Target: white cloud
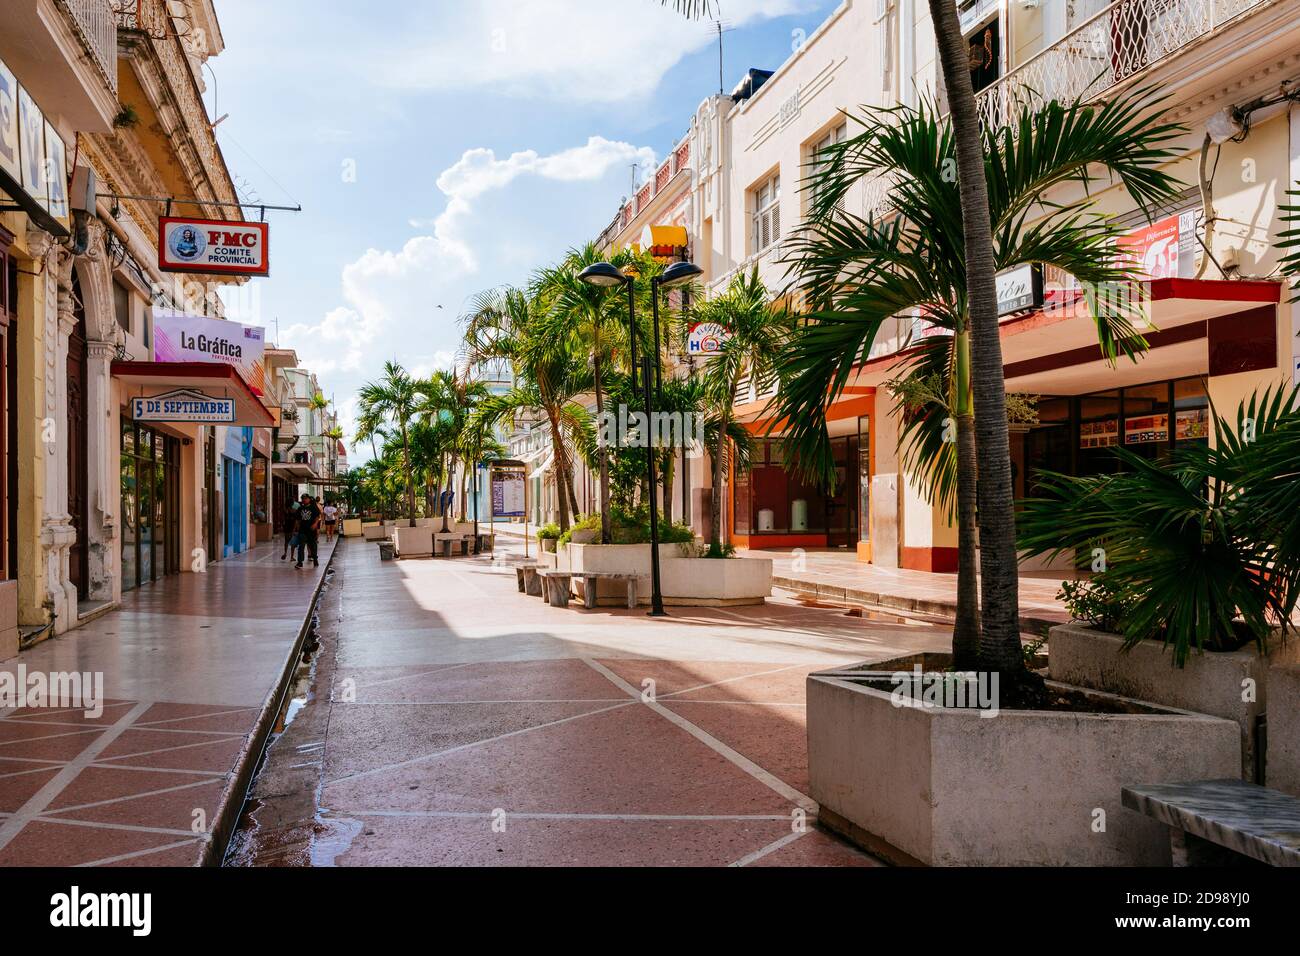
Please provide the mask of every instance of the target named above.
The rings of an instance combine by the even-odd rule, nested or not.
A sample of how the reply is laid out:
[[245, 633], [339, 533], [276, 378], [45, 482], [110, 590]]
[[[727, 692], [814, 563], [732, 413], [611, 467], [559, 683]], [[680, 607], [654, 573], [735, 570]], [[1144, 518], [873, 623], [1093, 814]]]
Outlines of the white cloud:
[[[433, 30], [423, 31], [410, 25], [411, 38], [394, 50], [391, 44], [364, 57], [367, 74], [392, 87], [437, 90], [489, 88], [508, 95], [526, 98], [553, 97], [584, 102], [614, 102], [651, 95], [664, 77], [683, 57], [717, 42], [709, 22], [691, 21], [655, 0], [484, 0], [460, 5], [438, 17]], [[732, 28], [813, 9], [816, 0], [721, 0], [721, 15]]]
[[[582, 237], [573, 235], [573, 222], [557, 216], [547, 202], [567, 208], [581, 203], [603, 212], [631, 162], [653, 169], [655, 154], [650, 148], [593, 136], [581, 145], [543, 156], [534, 150], [517, 151], [500, 160], [492, 149], [471, 148], [435, 179], [447, 204], [434, 220], [412, 220], [432, 227], [429, 234], [411, 237], [398, 250], [369, 249], [341, 270], [342, 302], [314, 323], [299, 322], [283, 330], [281, 344], [296, 350], [303, 365], [326, 377], [339, 394], [348, 393], [376, 372], [381, 360], [395, 356], [411, 373], [422, 377], [455, 364], [456, 318], [465, 299], [480, 288], [518, 279]], [[349, 435], [356, 415], [341, 416]]]

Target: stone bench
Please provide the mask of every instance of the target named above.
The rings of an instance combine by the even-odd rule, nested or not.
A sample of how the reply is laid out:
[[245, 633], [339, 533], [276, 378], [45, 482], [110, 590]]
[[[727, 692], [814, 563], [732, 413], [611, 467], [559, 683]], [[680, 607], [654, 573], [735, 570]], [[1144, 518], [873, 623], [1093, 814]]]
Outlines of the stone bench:
[[568, 606], [571, 582], [575, 578], [584, 581], [583, 600], [585, 609], [594, 609], [597, 605], [597, 582], [601, 580], [616, 581], [625, 581], [627, 585], [627, 606], [634, 609], [637, 605], [637, 584], [644, 576], [631, 573], [574, 571], [568, 570], [544, 570], [536, 573], [546, 581], [546, 595], [548, 602], [555, 606]]
[[1300, 800], [1287, 794], [1238, 779], [1225, 779], [1123, 787], [1122, 805], [1166, 824], [1169, 828], [1174, 866], [1206, 866], [1237, 865], [1253, 860], [1274, 866], [1300, 866]]
[[542, 582], [538, 575], [538, 568], [536, 564], [516, 565], [517, 580], [519, 591], [531, 596], [543, 596]]
[[438, 532], [433, 535], [435, 549], [441, 550], [442, 556], [448, 558], [452, 556], [452, 546], [459, 544], [463, 555], [468, 555], [470, 542], [474, 537], [471, 533], [467, 535], [459, 532]]

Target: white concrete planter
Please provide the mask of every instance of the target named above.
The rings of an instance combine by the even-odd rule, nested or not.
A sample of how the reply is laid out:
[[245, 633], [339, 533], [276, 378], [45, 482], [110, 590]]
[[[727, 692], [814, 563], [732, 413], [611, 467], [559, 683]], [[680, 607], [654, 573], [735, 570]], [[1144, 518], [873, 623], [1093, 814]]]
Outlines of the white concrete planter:
[[1295, 659], [1300, 641], [1273, 648], [1265, 659], [1252, 646], [1229, 652], [1192, 653], [1182, 669], [1173, 666], [1172, 650], [1158, 641], [1144, 641], [1123, 652], [1123, 637], [1078, 623], [1052, 627], [1048, 642], [1050, 675], [1054, 680], [1231, 720], [1239, 725], [1242, 742], [1242, 779], [1256, 779], [1258, 718], [1267, 711], [1268, 660], [1284, 663]]
[[[647, 544], [579, 544], [571, 542], [566, 549], [568, 560], [567, 568], [576, 574], [585, 571], [642, 575], [646, 579], [638, 584], [638, 602], [649, 603], [651, 591], [650, 578], [651, 570], [650, 549]], [[627, 607], [627, 587], [625, 582], [615, 581], [598, 582], [597, 603]], [[660, 544], [659, 551], [661, 574], [666, 561], [682, 554], [681, 546], [674, 544], [666, 545]]]
[[397, 527], [394, 536], [397, 556], [404, 558], [433, 556], [433, 530], [428, 527]]
[[382, 524], [364, 524], [362, 530], [365, 541], [378, 541], [387, 537], [387, 528]]
[[361, 537], [363, 534], [363, 524], [361, 519], [349, 518], [342, 521], [342, 535], [345, 537]]
[[1269, 669], [1269, 686], [1272, 703], [1268, 714], [1267, 753], [1265, 785], [1300, 798], [1300, 663], [1272, 663]]
[[553, 538], [547, 538], [545, 539], [539, 539], [539, 545], [541, 550], [548, 553], [555, 553], [557, 549], [557, 539]]
[[771, 595], [773, 561], [768, 558], [731, 558], [721, 559], [675, 556], [661, 562], [661, 584], [665, 603], [676, 605], [703, 605], [707, 606], [761, 604]]
[[[930, 708], [905, 699], [896, 705], [889, 692], [845, 679], [846, 670], [810, 674], [806, 687], [811, 795], [822, 807], [822, 822], [887, 857], [933, 865], [1170, 865], [1170, 847], [1166, 826], [1121, 806], [1122, 786], [1235, 776], [1241, 762], [1237, 725], [1220, 718], [1127, 701], [1141, 713], [1109, 714], [1037, 711], [1003, 711], [991, 719], [974, 710]], [[871, 671], [911, 670], [913, 658], [872, 665]]]

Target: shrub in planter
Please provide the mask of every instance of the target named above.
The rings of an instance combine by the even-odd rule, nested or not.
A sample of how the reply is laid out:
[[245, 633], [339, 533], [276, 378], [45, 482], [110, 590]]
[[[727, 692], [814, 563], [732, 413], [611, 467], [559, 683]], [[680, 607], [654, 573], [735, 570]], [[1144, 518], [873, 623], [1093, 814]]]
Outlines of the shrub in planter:
[[537, 537], [539, 542], [539, 546], [545, 551], [552, 552], [556, 550], [556, 543], [561, 536], [558, 525], [554, 523], [549, 523], [541, 527], [537, 532]]
[[1113, 449], [1123, 471], [1084, 478], [1041, 471], [1036, 477], [1043, 496], [1027, 501], [1019, 521], [1020, 546], [1025, 556], [1075, 554], [1089, 557], [1096, 573], [1091, 584], [1067, 586], [1064, 595], [1076, 613], [1124, 636], [1126, 647], [1155, 638], [1171, 647], [1174, 665], [1184, 666], [1192, 650], [1232, 651], [1253, 642], [1261, 651], [1275, 626], [1286, 631], [1300, 591], [1300, 522], [1294, 502], [1300, 501], [1300, 471], [1294, 465], [1300, 450], [1300, 388], [1253, 396], [1238, 407], [1235, 424], [1214, 415], [1214, 445], [1179, 447], [1167, 461], [1151, 461], [1120, 448]]

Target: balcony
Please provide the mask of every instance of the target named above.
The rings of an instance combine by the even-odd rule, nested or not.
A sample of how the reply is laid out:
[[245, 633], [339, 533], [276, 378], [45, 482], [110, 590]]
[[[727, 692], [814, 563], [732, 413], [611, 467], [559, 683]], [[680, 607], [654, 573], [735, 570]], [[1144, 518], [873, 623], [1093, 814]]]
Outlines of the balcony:
[[1245, 14], [1272, 4], [1277, 0], [1118, 0], [977, 94], [977, 104], [983, 123], [1001, 125], [1024, 103], [1036, 101], [1094, 99], [1179, 53]]
[[78, 132], [102, 133], [110, 130], [118, 109], [117, 33], [112, 0], [5, 0], [3, 7], [4, 26], [0, 31], [0, 56], [48, 116], [62, 116]]
[[123, 102], [132, 104], [142, 116], [136, 135], [157, 137], [156, 147], [174, 157], [179, 176], [171, 169], [159, 168], [167, 190], [177, 196], [192, 196], [232, 203], [239, 201], [204, 104], [189, 52], [162, 0], [111, 0], [124, 56], [129, 57], [134, 76], [123, 82]]

